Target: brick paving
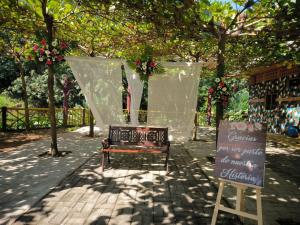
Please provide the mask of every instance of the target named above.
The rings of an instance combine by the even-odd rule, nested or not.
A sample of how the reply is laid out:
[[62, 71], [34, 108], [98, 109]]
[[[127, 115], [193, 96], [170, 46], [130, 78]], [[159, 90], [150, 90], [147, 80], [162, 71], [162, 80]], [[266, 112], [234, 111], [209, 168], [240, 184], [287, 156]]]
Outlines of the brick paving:
[[[264, 187], [262, 190], [262, 201], [264, 225], [300, 225], [300, 220], [299, 216], [300, 212], [300, 183], [299, 176], [300, 166], [299, 162], [300, 156], [299, 139], [293, 139], [283, 136], [268, 134], [266, 153], [266, 163]], [[203, 128], [199, 130], [198, 137], [199, 141], [192, 141], [185, 143], [184, 147], [198, 164], [211, 181], [218, 185], [217, 180], [214, 174], [214, 159], [216, 147], [215, 142], [215, 128]], [[246, 194], [246, 211], [254, 213], [256, 212], [256, 199], [252, 189], [248, 188]], [[233, 207], [235, 203], [236, 189], [230, 187], [226, 187], [223, 195]], [[244, 225], [256, 224], [253, 220], [245, 220]]]
[[[72, 152], [62, 157], [39, 157], [39, 155], [49, 150], [50, 144], [50, 138], [43, 139], [18, 146], [14, 151], [6, 152], [0, 152], [0, 224], [11, 224], [18, 217], [29, 209], [52, 189], [56, 187], [63, 179], [90, 158], [94, 154], [98, 152], [97, 150], [100, 146], [99, 137], [93, 138], [84, 137], [78, 133], [68, 132], [59, 134], [58, 141], [58, 147], [60, 151], [65, 151]], [[2, 148], [1, 143], [0, 148]]]
[[267, 153], [266, 166], [271, 169], [275, 172], [284, 177], [286, 177], [293, 183], [300, 187], [300, 175], [299, 171], [300, 167], [299, 165], [300, 155], [300, 138], [293, 138], [281, 135], [275, 134], [268, 134]]
[[[117, 224], [193, 224], [206, 225], [210, 223], [217, 191], [205, 176], [203, 172], [180, 144], [171, 146], [170, 174], [166, 174], [163, 168], [163, 159], [161, 155], [145, 154], [112, 154], [112, 163], [102, 175], [99, 168], [100, 154], [93, 157], [79, 169], [65, 179], [62, 183], [15, 222], [15, 224], [89, 224], [93, 225], [104, 224], [112, 225]], [[218, 220], [218, 224], [227, 225], [240, 224], [236, 218], [227, 214], [222, 214]]]

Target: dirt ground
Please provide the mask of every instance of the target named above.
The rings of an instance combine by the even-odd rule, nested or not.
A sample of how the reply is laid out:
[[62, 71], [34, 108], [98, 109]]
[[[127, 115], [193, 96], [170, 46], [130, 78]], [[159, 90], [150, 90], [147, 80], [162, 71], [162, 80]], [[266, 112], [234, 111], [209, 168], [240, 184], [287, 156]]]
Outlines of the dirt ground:
[[[0, 152], [7, 153], [14, 151], [17, 147], [27, 143], [30, 142], [39, 140], [44, 139], [50, 136], [50, 130], [48, 129], [42, 129], [40, 130], [36, 130], [28, 132], [0, 132]], [[58, 133], [62, 133], [67, 131], [60, 129], [59, 128]]]
[[268, 141], [271, 142], [277, 143], [277, 145], [280, 145], [284, 147], [292, 147], [293, 150], [300, 151], [300, 137], [296, 138], [289, 137], [282, 135], [277, 134], [273, 134], [269, 133], [268, 136]]

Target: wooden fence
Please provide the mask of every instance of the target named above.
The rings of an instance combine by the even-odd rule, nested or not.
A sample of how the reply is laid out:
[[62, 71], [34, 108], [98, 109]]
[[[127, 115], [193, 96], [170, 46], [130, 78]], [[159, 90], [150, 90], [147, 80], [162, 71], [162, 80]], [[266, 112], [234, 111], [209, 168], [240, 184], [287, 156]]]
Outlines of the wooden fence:
[[[1, 107], [1, 123], [0, 127], [3, 131], [24, 130], [25, 128], [25, 108], [15, 108]], [[48, 108], [29, 108], [29, 113], [30, 129], [48, 128], [50, 127], [49, 110]], [[89, 124], [90, 112], [88, 109], [80, 108], [71, 108], [68, 112], [67, 124], [65, 124], [69, 127], [76, 126], [84, 126]], [[57, 127], [63, 127], [63, 108], [56, 108], [56, 119]]]
[[[0, 129], [4, 131], [8, 131], [25, 130], [25, 108], [15, 108], [1, 107], [0, 123]], [[48, 108], [29, 108], [29, 113], [30, 129], [48, 128], [50, 127], [49, 110]], [[83, 108], [70, 108], [68, 112], [67, 127], [84, 126], [89, 125], [90, 115], [90, 110]], [[63, 127], [63, 108], [56, 108], [56, 119], [57, 127]], [[206, 125], [206, 116], [202, 113], [198, 113], [197, 121], [199, 125]], [[147, 111], [139, 111], [139, 122], [144, 124], [147, 120]], [[127, 110], [124, 110], [125, 121], [129, 119]]]

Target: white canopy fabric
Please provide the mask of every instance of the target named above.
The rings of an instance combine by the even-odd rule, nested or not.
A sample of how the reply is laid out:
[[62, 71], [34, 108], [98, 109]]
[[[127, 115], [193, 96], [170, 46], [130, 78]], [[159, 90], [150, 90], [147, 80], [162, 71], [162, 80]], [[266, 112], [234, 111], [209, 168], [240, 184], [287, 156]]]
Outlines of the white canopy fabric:
[[[199, 78], [201, 67], [199, 63], [182, 63], [164, 62], [161, 63], [165, 70], [164, 74], [155, 74], [150, 77], [148, 85], [148, 104], [147, 125], [152, 126], [168, 127], [171, 134], [175, 140], [186, 140], [190, 137], [193, 126], [194, 115], [196, 107]], [[114, 124], [125, 125], [125, 118], [122, 107], [122, 73], [121, 66], [124, 61], [116, 59], [106, 59], [94, 57], [65, 57], [68, 62], [79, 85], [95, 117], [97, 126], [101, 127], [105, 132], [110, 124]], [[138, 112], [140, 105], [143, 89], [143, 85], [138, 74], [125, 63], [123, 63], [131, 94], [130, 116], [131, 120], [131, 125], [139, 125], [138, 118]]]
[[121, 69], [122, 61], [115, 59], [103, 59], [91, 57], [66, 57], [66, 58], [81, 89], [91, 109], [96, 121], [96, 125], [106, 130], [108, 125], [113, 124], [125, 124], [125, 119], [122, 108], [122, 71]]
[[200, 73], [201, 71], [201, 64], [197, 63], [181, 63], [165, 62], [161, 64], [165, 70], [165, 74], [157, 74], [150, 77], [148, 87], [149, 90], [148, 95], [148, 105], [147, 124], [153, 126], [158, 126], [169, 127], [169, 134], [176, 140], [184, 141], [191, 137], [197, 101], [197, 97]]

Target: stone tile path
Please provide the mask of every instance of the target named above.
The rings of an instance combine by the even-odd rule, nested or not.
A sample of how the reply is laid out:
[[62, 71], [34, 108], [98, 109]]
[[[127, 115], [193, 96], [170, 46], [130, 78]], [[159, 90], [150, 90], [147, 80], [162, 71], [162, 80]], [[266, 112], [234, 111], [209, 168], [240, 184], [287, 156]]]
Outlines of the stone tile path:
[[[101, 175], [99, 168], [100, 155], [93, 157], [83, 166], [61, 184], [28, 212], [21, 217], [15, 224], [94, 224], [108, 224], [112, 225], [123, 224], [193, 224], [206, 225], [210, 223], [216, 196], [216, 190], [187, 152], [182, 145], [171, 145], [171, 166], [169, 175], [163, 169], [163, 159], [160, 155], [138, 154], [113, 154], [111, 166]], [[219, 224], [228, 225], [240, 224], [233, 216], [222, 214], [219, 219]]]
[[84, 137], [80, 134], [76, 133], [64, 133], [59, 135], [58, 142], [59, 151], [71, 151], [71, 153], [66, 155], [63, 157], [54, 158], [48, 157], [39, 157], [38, 155], [47, 151], [50, 145], [50, 140], [48, 139], [31, 142], [20, 146], [14, 151], [7, 153], [0, 153], [0, 224], [10, 224], [19, 216], [27, 210], [38, 201], [53, 188], [57, 186], [59, 182], [90, 158], [94, 154], [98, 153], [97, 149], [100, 148], [100, 143], [99, 138], [92, 138]]
[[[300, 164], [300, 150], [294, 142], [289, 141], [290, 138], [280, 137], [286, 141], [280, 140], [277, 142], [273, 134], [271, 138], [268, 139], [266, 151], [265, 185], [262, 191], [263, 216], [265, 225], [300, 225], [300, 182], [299, 178]], [[215, 133], [213, 128], [200, 129], [198, 137], [199, 141], [186, 143], [184, 147], [191, 155], [211, 181], [218, 185], [217, 180], [214, 174], [214, 164], [213, 159], [215, 155], [216, 146], [215, 145]], [[250, 189], [245, 193], [249, 196], [246, 201], [247, 210], [255, 213], [256, 207], [255, 195]], [[230, 187], [226, 187], [224, 195], [230, 204], [234, 206], [236, 190]], [[245, 220], [244, 225], [254, 224], [256, 223], [250, 220]]]
[[267, 164], [266, 166], [283, 177], [289, 178], [290, 182], [300, 187], [300, 167], [299, 163], [300, 159], [300, 138], [295, 138], [287, 137], [282, 135], [274, 134], [268, 134], [267, 157]]
[[[171, 173], [166, 175], [162, 167], [163, 163], [161, 157], [157, 155], [130, 155], [124, 154], [114, 155], [111, 167], [106, 170], [104, 174], [99, 174], [99, 154], [95, 152], [100, 145], [99, 138], [90, 139], [74, 133], [66, 134], [59, 138], [59, 146], [61, 150], [72, 150], [71, 154], [61, 158], [40, 158], [36, 156], [49, 148], [49, 140], [44, 140], [33, 142], [20, 146], [17, 151], [7, 154], [0, 154], [0, 224], [11, 224], [18, 216], [24, 214], [14, 224], [142, 224], [210, 224], [213, 209], [217, 190], [211, 183], [217, 184], [213, 171], [214, 167], [213, 160], [215, 154], [214, 129], [204, 128], [199, 131], [199, 141], [193, 142], [188, 142], [183, 145], [172, 145]], [[267, 144], [266, 177], [265, 186], [262, 190], [263, 198], [263, 210], [265, 225], [300, 225], [300, 185], [299, 177], [300, 165], [299, 160], [300, 152], [296, 145], [279, 142], [275, 139]], [[239, 224], [233, 216], [223, 214], [218, 220], [219, 224], [230, 225]], [[247, 210], [255, 211], [255, 200], [252, 192], [247, 192], [250, 196], [247, 200]], [[225, 192], [226, 199], [231, 205], [235, 197], [235, 190], [226, 187]], [[245, 221], [244, 225], [255, 224], [254, 222]], [[29, 209], [28, 213], [22, 214]]]

